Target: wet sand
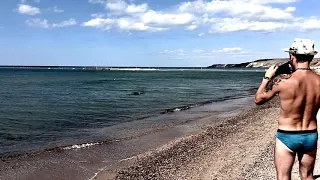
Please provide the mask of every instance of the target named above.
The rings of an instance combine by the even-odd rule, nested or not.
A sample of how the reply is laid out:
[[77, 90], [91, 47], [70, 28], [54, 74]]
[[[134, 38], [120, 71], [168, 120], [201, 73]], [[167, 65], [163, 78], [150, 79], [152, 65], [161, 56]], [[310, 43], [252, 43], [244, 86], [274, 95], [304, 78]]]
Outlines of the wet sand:
[[[131, 167], [122, 169], [110, 175], [110, 172], [101, 172], [95, 179], [194, 179], [213, 180], [238, 179], [255, 180], [259, 179], [264, 180], [272, 180], [276, 179], [276, 174], [273, 162], [275, 135], [280, 111], [279, 106], [279, 99], [275, 98], [267, 104], [249, 109], [237, 116], [226, 119], [219, 124], [213, 126], [198, 134], [179, 139], [155, 150], [127, 159], [128, 163]], [[318, 150], [318, 160], [315, 169], [315, 178], [319, 177], [320, 173], [320, 155]], [[296, 161], [293, 171], [293, 179], [299, 179], [298, 169]]]

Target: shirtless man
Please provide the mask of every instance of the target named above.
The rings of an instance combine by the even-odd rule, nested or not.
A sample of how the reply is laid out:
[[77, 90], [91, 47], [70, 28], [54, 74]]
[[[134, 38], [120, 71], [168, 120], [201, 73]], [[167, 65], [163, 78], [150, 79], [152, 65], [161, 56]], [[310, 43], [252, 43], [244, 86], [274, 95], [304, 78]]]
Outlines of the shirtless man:
[[256, 94], [255, 101], [256, 104], [260, 105], [271, 99], [277, 94], [279, 94], [281, 105], [281, 110], [280, 119], [278, 125], [278, 130], [276, 134], [276, 141], [275, 145], [274, 158], [277, 175], [278, 180], [291, 180], [291, 173], [296, 154], [298, 155], [300, 176], [302, 180], [314, 180], [313, 173], [316, 156], [318, 135], [317, 128], [317, 113], [320, 107], [320, 76], [310, 70], [310, 62], [317, 53], [314, 49], [314, 41], [306, 39], [295, 39], [295, 40], [289, 50], [290, 62], [294, 70], [293, 75], [283, 75], [274, 83], [272, 90], [266, 92], [266, 87], [268, 82], [275, 74], [277, 67], [275, 66], [270, 67], [266, 73], [264, 78]]

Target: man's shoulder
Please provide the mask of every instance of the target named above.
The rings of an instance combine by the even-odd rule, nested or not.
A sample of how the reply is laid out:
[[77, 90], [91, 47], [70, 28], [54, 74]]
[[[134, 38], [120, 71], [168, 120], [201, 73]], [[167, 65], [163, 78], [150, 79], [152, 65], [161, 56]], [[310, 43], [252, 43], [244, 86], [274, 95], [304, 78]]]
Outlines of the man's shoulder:
[[278, 85], [284, 86], [282, 85], [287, 85], [294, 82], [292, 76], [292, 74], [281, 74], [277, 76], [272, 80], [273, 82], [271, 83], [275, 86], [280, 86]]
[[320, 82], [320, 71], [314, 71], [311, 78], [312, 80], [316, 80], [319, 84]]
[[275, 77], [273, 78], [272, 79], [267, 85], [267, 91], [271, 90], [280, 91], [281, 91], [282, 88], [288, 87], [288, 79], [289, 81], [292, 77], [292, 75], [290, 74], [280, 74]]
[[315, 76], [319, 81], [320, 79], [320, 69], [318, 70], [313, 71], [314, 78]]
[[320, 69], [313, 69], [312, 72], [320, 77]]

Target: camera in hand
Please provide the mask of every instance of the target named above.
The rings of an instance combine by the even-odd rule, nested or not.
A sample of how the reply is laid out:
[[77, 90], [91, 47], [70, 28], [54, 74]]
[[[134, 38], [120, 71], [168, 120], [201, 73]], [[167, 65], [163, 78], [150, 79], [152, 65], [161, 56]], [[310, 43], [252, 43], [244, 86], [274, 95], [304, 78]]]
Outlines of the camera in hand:
[[278, 68], [276, 72], [274, 77], [276, 77], [281, 74], [291, 74], [293, 73], [293, 69], [290, 63], [290, 61], [288, 61], [288, 62], [280, 64], [279, 66], [278, 64]]
[[275, 83], [277, 83], [280, 77], [280, 76], [291, 77], [287, 75], [291, 75], [293, 73], [293, 69], [290, 63], [290, 61], [287, 62], [283, 63], [280, 63], [278, 66], [277, 72], [276, 70], [274, 77], [268, 82], [266, 90], [268, 91], [271, 90]]

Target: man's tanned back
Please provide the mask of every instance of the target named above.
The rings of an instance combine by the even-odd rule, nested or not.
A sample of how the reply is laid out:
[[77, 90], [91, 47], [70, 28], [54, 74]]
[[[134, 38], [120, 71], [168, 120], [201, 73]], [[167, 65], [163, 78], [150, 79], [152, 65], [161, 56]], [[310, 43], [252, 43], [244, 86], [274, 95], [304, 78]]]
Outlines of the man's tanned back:
[[279, 128], [283, 129], [309, 130], [317, 128], [317, 121], [316, 116], [318, 111], [320, 107], [320, 76], [310, 70], [299, 70], [294, 72], [291, 77], [285, 80], [279, 84], [280, 91], [281, 107], [281, 112], [279, 124]]

